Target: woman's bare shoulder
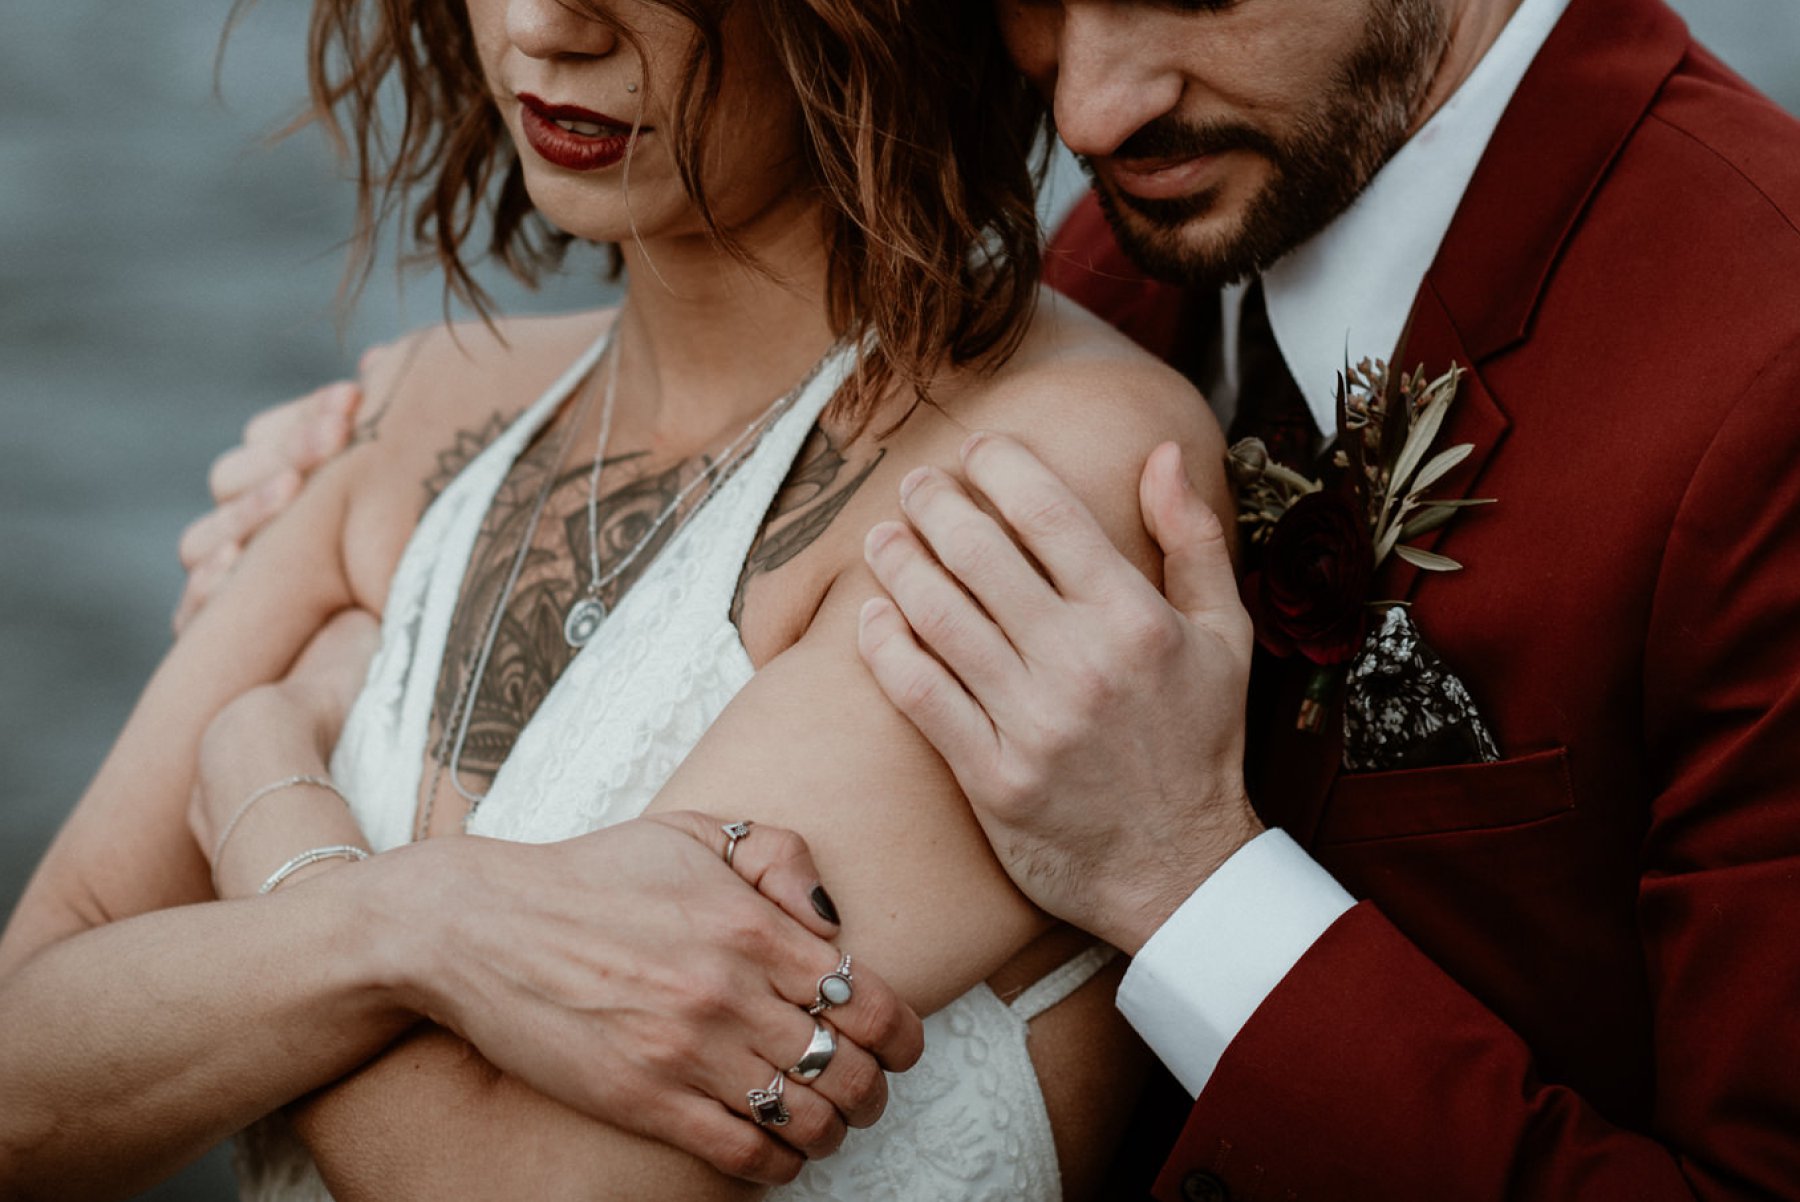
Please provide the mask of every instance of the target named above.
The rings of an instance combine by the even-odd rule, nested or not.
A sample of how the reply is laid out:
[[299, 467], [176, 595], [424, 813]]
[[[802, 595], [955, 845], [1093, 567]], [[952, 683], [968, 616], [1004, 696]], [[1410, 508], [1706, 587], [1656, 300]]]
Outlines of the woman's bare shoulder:
[[1187, 379], [1098, 318], [1059, 295], [1047, 291], [1017, 350], [995, 372], [971, 386], [964, 404], [966, 420], [1025, 436], [1040, 452], [1090, 461], [1103, 468], [1146, 453], [1165, 440], [1209, 445], [1219, 437], [1217, 424], [1199, 393]]
[[363, 404], [350, 455], [356, 458], [342, 548], [358, 602], [377, 609], [406, 542], [426, 507], [450, 481], [568, 369], [611, 324], [613, 310], [592, 310], [574, 314], [440, 325], [419, 330], [367, 354], [362, 365]]
[[1230, 502], [1224, 479], [1224, 437], [1200, 393], [1184, 377], [1072, 302], [1047, 294], [1016, 352], [994, 372], [968, 378], [944, 407], [950, 419], [969, 432], [980, 430], [1006, 434], [1028, 447], [1092, 510], [1123, 550], [1147, 562], [1148, 538], [1141, 527], [1137, 484], [1145, 461], [1156, 447], [1169, 440], [1180, 444], [1188, 472], [1200, 494], [1223, 513]]

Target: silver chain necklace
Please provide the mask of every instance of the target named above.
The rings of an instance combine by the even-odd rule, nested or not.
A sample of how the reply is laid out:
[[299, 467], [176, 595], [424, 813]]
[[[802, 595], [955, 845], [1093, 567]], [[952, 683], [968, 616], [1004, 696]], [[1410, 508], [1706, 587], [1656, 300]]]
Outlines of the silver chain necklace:
[[613, 351], [610, 362], [595, 461], [590, 475], [587, 503], [590, 569], [588, 586], [568, 608], [563, 628], [565, 641], [578, 650], [590, 641], [609, 613], [602, 599], [603, 590], [630, 568], [695, 489], [717, 478], [719, 483], [742, 456], [795, 401], [819, 369], [815, 367], [796, 387], [777, 399], [754, 419], [712, 460], [667, 503], [632, 547], [606, 573], [601, 573], [598, 516], [599, 484], [616, 396], [619, 355]]
[[[592, 404], [592, 389], [585, 389], [580, 413], [573, 419], [545, 473], [545, 477], [503, 587], [498, 594], [489, 617], [482, 645], [473, 660], [464, 664], [464, 680], [445, 722], [444, 731], [456, 730], [454, 743], [447, 757], [443, 752], [441, 737], [434, 770], [413, 838], [422, 839], [429, 831], [435, 800], [447, 765], [454, 769], [464, 746], [472, 716], [475, 685], [484, 674], [504, 616], [504, 610], [526, 562], [533, 539], [559, 471]], [[481, 798], [464, 789], [456, 772], [451, 771], [451, 780], [456, 792], [477, 806]]]
[[[609, 613], [599, 594], [634, 563], [697, 487], [711, 480], [712, 486], [693, 511], [698, 511], [759, 438], [793, 406], [842, 344], [835, 343], [794, 387], [758, 415], [662, 509], [645, 532], [610, 570], [602, 574], [599, 567], [598, 486], [616, 405], [619, 355], [616, 343], [608, 348], [608, 374], [603, 394], [595, 462], [589, 476], [587, 507], [590, 560], [590, 584], [571, 606], [565, 618], [564, 635], [569, 645], [578, 649], [591, 640]], [[540, 491], [505, 583], [497, 595], [479, 653], [467, 673], [445, 726], [457, 730], [448, 756], [439, 755], [414, 838], [423, 838], [429, 831], [436, 796], [447, 770], [453, 788], [470, 806], [463, 820], [464, 830], [487, 795], [466, 789], [460, 780], [459, 764], [473, 718], [474, 699], [495, 645], [506, 607], [528, 558], [532, 541], [576, 432], [585, 421], [593, 396], [589, 389], [581, 411], [565, 435]]]

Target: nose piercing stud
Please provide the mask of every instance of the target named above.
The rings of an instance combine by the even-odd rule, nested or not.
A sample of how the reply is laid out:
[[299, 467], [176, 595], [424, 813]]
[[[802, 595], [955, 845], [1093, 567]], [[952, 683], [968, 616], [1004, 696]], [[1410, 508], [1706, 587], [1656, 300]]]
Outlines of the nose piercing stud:
[[632, 83], [627, 83], [625, 90], [629, 93], [634, 94], [639, 91], [639, 85], [634, 82]]

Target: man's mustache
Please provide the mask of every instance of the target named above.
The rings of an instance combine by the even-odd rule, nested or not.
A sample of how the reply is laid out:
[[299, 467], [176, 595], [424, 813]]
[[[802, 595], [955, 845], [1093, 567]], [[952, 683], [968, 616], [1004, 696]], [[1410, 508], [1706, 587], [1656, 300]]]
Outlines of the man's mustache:
[[1123, 141], [1107, 158], [1127, 160], [1138, 159], [1190, 158], [1236, 150], [1249, 150], [1271, 157], [1280, 157], [1280, 147], [1269, 135], [1248, 125], [1228, 122], [1194, 122], [1165, 114], [1148, 122]]

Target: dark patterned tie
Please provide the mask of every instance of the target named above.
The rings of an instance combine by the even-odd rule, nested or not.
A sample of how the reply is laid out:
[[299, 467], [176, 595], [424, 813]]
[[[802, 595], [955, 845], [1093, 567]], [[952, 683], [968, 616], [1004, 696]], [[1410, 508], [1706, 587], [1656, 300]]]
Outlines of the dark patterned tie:
[[1232, 443], [1247, 437], [1260, 437], [1274, 460], [1310, 476], [1321, 445], [1321, 432], [1279, 349], [1269, 320], [1262, 281], [1259, 276], [1244, 293], [1239, 333], [1239, 381], [1237, 410], [1227, 435]]

